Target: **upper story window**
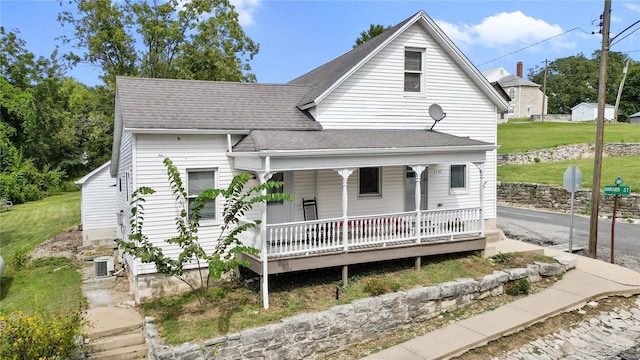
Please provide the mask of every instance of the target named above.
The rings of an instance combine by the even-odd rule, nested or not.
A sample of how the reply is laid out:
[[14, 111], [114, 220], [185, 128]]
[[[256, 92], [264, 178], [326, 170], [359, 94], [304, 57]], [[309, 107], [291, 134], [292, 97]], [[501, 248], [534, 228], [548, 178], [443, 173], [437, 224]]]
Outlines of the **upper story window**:
[[[196, 170], [187, 170], [187, 184], [188, 188], [187, 192], [189, 205], [188, 208], [188, 217], [192, 211], [192, 205], [197, 196], [205, 190], [211, 189], [215, 189], [215, 178], [216, 174], [215, 170]], [[204, 207], [200, 210], [201, 220], [216, 220], [216, 202], [214, 198], [206, 201]]]
[[516, 88], [513, 88], [513, 87], [509, 89], [509, 98], [510, 96], [511, 100], [515, 100], [516, 98], [517, 93], [516, 92]]
[[404, 91], [418, 93], [422, 92], [423, 80], [423, 51], [419, 50], [405, 50], [404, 83]]

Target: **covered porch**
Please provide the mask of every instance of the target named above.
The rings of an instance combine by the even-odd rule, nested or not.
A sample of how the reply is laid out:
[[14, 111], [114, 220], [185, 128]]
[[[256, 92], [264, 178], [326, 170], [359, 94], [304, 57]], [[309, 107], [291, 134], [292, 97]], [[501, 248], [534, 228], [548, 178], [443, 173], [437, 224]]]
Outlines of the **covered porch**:
[[[268, 275], [273, 274], [339, 266], [343, 267], [343, 281], [346, 285], [348, 277], [348, 265], [404, 258], [415, 258], [417, 270], [422, 256], [481, 250], [485, 248], [484, 180], [483, 173], [487, 152], [495, 149], [494, 145], [464, 138], [426, 131], [376, 131], [387, 136], [397, 136], [395, 148], [377, 148], [372, 144], [365, 148], [353, 147], [358, 142], [349, 142], [350, 148], [312, 149], [284, 149], [272, 141], [263, 150], [256, 146], [267, 139], [296, 138], [295, 132], [255, 131], [233, 147], [230, 142], [228, 155], [233, 158], [235, 169], [256, 173], [256, 181], [263, 183], [270, 180], [274, 174], [297, 174], [296, 179], [311, 171], [315, 173], [315, 191], [310, 193], [287, 185], [293, 177], [284, 176], [286, 193], [294, 195], [293, 211], [265, 204], [252, 218], [261, 220], [260, 226], [242, 234], [243, 243], [259, 250], [259, 255], [242, 254], [242, 258], [249, 261], [250, 269], [260, 276], [264, 307], [268, 308]], [[457, 194], [449, 188], [451, 166], [463, 166], [464, 193]], [[300, 219], [301, 200], [312, 196], [321, 206], [315, 217]], [[421, 139], [440, 140], [425, 146], [399, 146], [400, 143], [412, 142], [417, 132]], [[353, 139], [363, 135], [361, 131], [343, 130], [333, 134], [339, 136], [344, 135]], [[451, 200], [446, 202], [430, 201], [432, 206], [427, 206], [427, 198], [433, 193], [435, 198], [442, 192], [441, 196]], [[447, 182], [428, 181], [429, 169], [441, 179]], [[378, 188], [364, 180], [365, 174], [377, 179]], [[300, 141], [289, 141], [286, 145], [305, 143], [305, 138]], [[320, 147], [321, 144], [307, 143], [303, 147]], [[280, 221], [274, 221], [274, 214], [278, 214]], [[310, 132], [304, 132], [299, 136], [308, 136]]]

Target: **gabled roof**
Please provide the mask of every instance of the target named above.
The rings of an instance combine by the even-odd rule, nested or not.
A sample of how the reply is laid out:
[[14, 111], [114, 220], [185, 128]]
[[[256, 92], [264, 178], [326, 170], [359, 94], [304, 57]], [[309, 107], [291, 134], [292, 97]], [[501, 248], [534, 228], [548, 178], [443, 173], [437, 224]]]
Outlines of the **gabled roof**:
[[310, 90], [306, 86], [227, 82], [123, 77], [117, 77], [117, 100], [122, 118], [122, 124], [125, 131], [141, 131], [155, 129], [188, 130], [192, 129], [203, 130], [238, 130], [269, 129], [310, 130], [321, 130], [321, 125], [296, 107], [299, 99]]
[[[598, 103], [593, 103], [581, 102], [581, 103], [571, 108], [571, 110], [573, 110], [581, 106], [585, 106], [593, 108], [597, 108], [598, 107]], [[609, 104], [605, 104], [605, 108], [613, 109], [614, 107], [614, 106]]]
[[509, 104], [496, 92], [486, 79], [468, 59], [424, 11], [419, 12], [361, 45], [325, 64], [289, 82], [288, 84], [309, 86], [310, 90], [298, 104], [301, 109], [305, 109], [315, 106], [328, 94], [388, 44], [400, 35], [411, 26], [417, 23], [421, 24], [425, 29], [443, 49], [460, 67], [483, 92], [500, 108], [507, 109]]
[[325, 129], [318, 132], [253, 130], [232, 148], [234, 152], [286, 151], [327, 150], [383, 149], [402, 149], [439, 147], [444, 150], [448, 147], [495, 146], [490, 143], [433, 131], [423, 130], [388, 130], [366, 129]]
[[497, 80], [500, 85], [504, 88], [522, 86], [531, 87], [535, 87], [539, 88], [541, 86], [538, 84], [533, 82], [515, 75], [507, 75]]
[[107, 162], [103, 164], [86, 175], [80, 179], [76, 181], [75, 182], [76, 185], [82, 185], [94, 176], [99, 173], [104, 169], [109, 166], [110, 166], [111, 161], [107, 161]]
[[636, 112], [638, 113], [635, 113], [629, 116], [629, 118], [635, 118], [640, 117], [640, 112]]

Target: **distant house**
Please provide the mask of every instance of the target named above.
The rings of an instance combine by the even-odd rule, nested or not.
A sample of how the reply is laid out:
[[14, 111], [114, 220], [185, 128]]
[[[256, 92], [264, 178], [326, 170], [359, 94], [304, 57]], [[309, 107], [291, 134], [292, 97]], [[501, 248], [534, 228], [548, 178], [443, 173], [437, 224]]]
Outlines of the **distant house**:
[[[582, 102], [572, 108], [571, 121], [581, 122], [588, 121], [593, 121], [597, 119], [598, 115], [598, 103], [590, 103]], [[614, 114], [614, 106], [606, 104], [605, 109], [605, 120], [613, 120]]]
[[[141, 186], [153, 187], [157, 193], [146, 198], [144, 232], [153, 244], [162, 247], [166, 256], [177, 256], [180, 250], [163, 242], [176, 233], [175, 219], [180, 213], [168, 183], [163, 159], [169, 157], [179, 170], [189, 195], [196, 196], [208, 187], [227, 187], [235, 175], [245, 171], [253, 175], [252, 186], [273, 178], [284, 182], [284, 192], [293, 196], [294, 201], [262, 203], [242, 220], [266, 219], [260, 227], [242, 234], [243, 243], [259, 250], [259, 254], [240, 254], [250, 264], [249, 269], [261, 277], [263, 305], [268, 308], [268, 276], [279, 273], [342, 266], [345, 280], [348, 265], [402, 258], [413, 258], [419, 268], [421, 256], [483, 250], [489, 241], [500, 239], [496, 223], [496, 190], [497, 122], [500, 113], [507, 111], [508, 103], [425, 12], [421, 11], [341, 56], [285, 84], [244, 83], [117, 77], [111, 176], [117, 178], [117, 211], [129, 215], [132, 191]], [[133, 293], [139, 302], [179, 289], [180, 282], [157, 273], [154, 265], [126, 255]], [[206, 251], [213, 249], [220, 234], [223, 202], [216, 200], [206, 204], [198, 235]], [[117, 234], [126, 241], [131, 229], [127, 221], [120, 221]], [[438, 123], [429, 115], [437, 103], [446, 114], [435, 112]], [[309, 199], [314, 210], [306, 212]]]
[[640, 124], [640, 112], [638, 112], [629, 116], [629, 122], [632, 123], [636, 124]]
[[83, 233], [83, 246], [98, 245], [113, 243], [116, 233], [116, 197], [117, 193], [116, 180], [112, 178], [109, 171], [111, 162], [110, 160], [74, 183], [81, 187], [81, 218]]
[[508, 113], [508, 118], [520, 118], [543, 114], [543, 101], [544, 103], [544, 115], [547, 115], [547, 98], [540, 89], [540, 85], [523, 78], [522, 62], [517, 63], [516, 75], [510, 74], [507, 70], [502, 67], [488, 70], [482, 73], [489, 82], [497, 82], [504, 90], [508, 95], [510, 99]]

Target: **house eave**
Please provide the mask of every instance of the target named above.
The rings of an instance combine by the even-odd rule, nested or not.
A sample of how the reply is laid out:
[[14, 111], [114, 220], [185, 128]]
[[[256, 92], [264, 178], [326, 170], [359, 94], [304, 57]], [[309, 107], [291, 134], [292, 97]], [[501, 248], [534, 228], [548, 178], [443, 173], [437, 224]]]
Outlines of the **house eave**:
[[368, 155], [375, 156], [383, 154], [423, 154], [427, 153], [432, 154], [444, 153], [461, 152], [489, 151], [498, 149], [499, 145], [469, 145], [465, 146], [450, 146], [428, 147], [397, 148], [359, 149], [324, 149], [302, 150], [263, 150], [255, 152], [228, 152], [227, 155], [231, 157], [289, 157], [293, 156], [304, 157], [324, 157], [348, 155]]
[[124, 132], [139, 134], [159, 134], [172, 135], [176, 134], [185, 135], [189, 134], [220, 135], [225, 135], [229, 134], [234, 135], [245, 135], [249, 134], [250, 130], [246, 129], [231, 129], [227, 130], [215, 129], [172, 129], [160, 128], [162, 129], [154, 128], [124, 128], [123, 131]]

